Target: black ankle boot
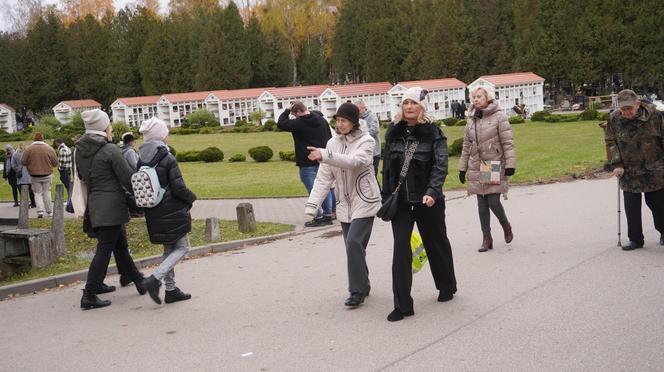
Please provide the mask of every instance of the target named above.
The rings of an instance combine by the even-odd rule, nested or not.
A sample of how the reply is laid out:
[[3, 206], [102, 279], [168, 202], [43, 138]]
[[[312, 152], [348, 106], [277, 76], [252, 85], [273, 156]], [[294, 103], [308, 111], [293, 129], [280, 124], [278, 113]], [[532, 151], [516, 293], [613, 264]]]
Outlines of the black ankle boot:
[[111, 301], [107, 300], [102, 300], [93, 292], [89, 290], [83, 290], [83, 295], [81, 299], [81, 309], [87, 310], [90, 309], [104, 307], [111, 305]]
[[187, 300], [191, 298], [191, 294], [186, 293], [182, 292], [177, 286], [174, 290], [169, 290], [165, 291], [165, 303], [170, 303]]
[[414, 315], [414, 311], [412, 310], [406, 312], [402, 312], [398, 309], [394, 309], [387, 317], [387, 320], [391, 322], [398, 321], [402, 320], [405, 317]]
[[133, 281], [135, 285], [136, 289], [139, 294], [140, 295], [144, 295], [147, 291], [148, 290], [144, 287], [143, 282], [145, 278], [143, 274], [139, 273], [138, 275]]
[[147, 278], [142, 280], [142, 286], [149, 294], [153, 301], [157, 303], [157, 304], [161, 304], [161, 300], [159, 297], [159, 289], [161, 285], [160, 281], [156, 279], [152, 274], [151, 276]]
[[96, 294], [101, 294], [113, 292], [116, 290], [116, 287], [111, 285], [110, 286], [104, 283], [102, 283], [99, 287], [99, 288], [96, 292]]

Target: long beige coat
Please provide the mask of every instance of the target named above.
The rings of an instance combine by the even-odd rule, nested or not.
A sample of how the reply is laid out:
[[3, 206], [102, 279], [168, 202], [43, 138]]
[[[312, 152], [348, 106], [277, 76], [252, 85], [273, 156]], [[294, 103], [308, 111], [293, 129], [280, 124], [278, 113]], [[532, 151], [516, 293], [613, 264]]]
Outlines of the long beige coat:
[[[468, 194], [484, 195], [498, 193], [506, 194], [508, 190], [508, 178], [504, 174], [505, 168], [516, 168], [516, 157], [512, 132], [507, 115], [501, 111], [496, 102], [491, 102], [483, 112], [483, 116], [480, 120], [473, 117], [475, 111], [472, 106], [469, 112], [470, 117], [465, 128], [463, 148], [459, 164], [459, 171], [466, 171], [467, 186]], [[496, 185], [479, 184], [479, 177], [480, 161], [501, 161], [501, 185]]]

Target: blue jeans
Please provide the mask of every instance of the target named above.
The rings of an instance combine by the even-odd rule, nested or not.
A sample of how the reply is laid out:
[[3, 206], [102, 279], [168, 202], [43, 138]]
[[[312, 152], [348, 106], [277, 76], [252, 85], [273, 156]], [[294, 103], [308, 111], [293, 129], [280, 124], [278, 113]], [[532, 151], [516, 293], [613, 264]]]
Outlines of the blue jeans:
[[[310, 194], [313, 187], [316, 176], [319, 166], [299, 167], [300, 178], [302, 182], [307, 190], [308, 194]], [[331, 190], [323, 202], [322, 207], [322, 214], [320, 208], [316, 217], [317, 219], [322, 218], [322, 216], [330, 217], [333, 213], [333, 209], [335, 204], [334, 195]]]

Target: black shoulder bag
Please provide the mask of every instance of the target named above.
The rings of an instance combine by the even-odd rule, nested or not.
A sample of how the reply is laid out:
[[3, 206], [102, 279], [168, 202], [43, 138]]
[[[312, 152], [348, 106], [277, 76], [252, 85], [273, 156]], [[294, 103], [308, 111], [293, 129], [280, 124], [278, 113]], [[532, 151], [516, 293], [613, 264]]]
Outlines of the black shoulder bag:
[[398, 206], [398, 193], [402, 184], [405, 180], [408, 171], [409, 165], [414, 155], [416, 149], [420, 141], [414, 141], [407, 148], [403, 165], [399, 177], [398, 184], [393, 192], [381, 206], [376, 215], [384, 221], [390, 221], [396, 213]]

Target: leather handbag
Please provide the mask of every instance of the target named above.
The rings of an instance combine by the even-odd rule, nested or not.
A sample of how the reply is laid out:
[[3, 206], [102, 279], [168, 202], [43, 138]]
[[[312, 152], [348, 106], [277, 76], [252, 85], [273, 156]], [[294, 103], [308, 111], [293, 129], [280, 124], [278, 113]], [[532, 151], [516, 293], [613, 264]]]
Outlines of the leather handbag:
[[400, 174], [398, 183], [395, 189], [381, 206], [376, 215], [384, 221], [391, 221], [398, 209], [398, 193], [408, 171], [409, 166], [419, 142], [420, 141], [413, 141], [408, 147], [405, 155], [405, 159]]

